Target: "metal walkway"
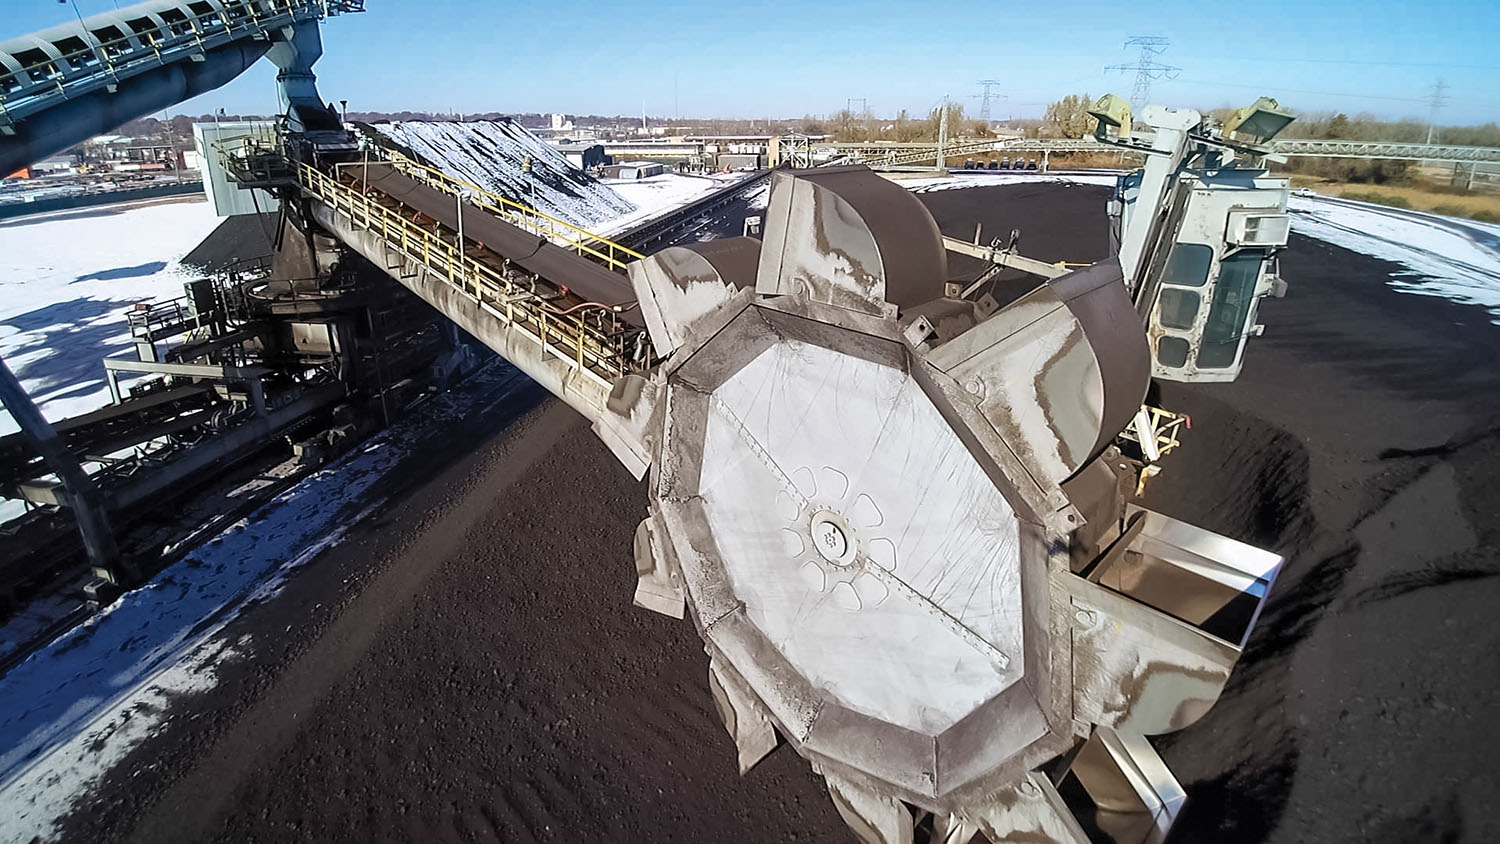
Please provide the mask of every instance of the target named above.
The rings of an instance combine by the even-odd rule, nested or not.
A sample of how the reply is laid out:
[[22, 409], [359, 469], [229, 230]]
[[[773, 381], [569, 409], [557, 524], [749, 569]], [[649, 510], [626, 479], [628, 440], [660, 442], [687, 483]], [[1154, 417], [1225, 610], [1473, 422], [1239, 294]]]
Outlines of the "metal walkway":
[[619, 271], [642, 254], [541, 212], [482, 190], [382, 147], [369, 149], [365, 159], [320, 168], [304, 163], [293, 165], [276, 150], [257, 147], [254, 141], [221, 152], [233, 177], [243, 185], [294, 185], [309, 200], [313, 218], [342, 241], [589, 418], [598, 419], [615, 379], [653, 363], [631, 284]]
[[[1500, 148], [1475, 147], [1451, 145], [1304, 139], [1276, 139], [1267, 144], [1274, 155], [1294, 157], [1341, 158], [1380, 160], [1430, 161], [1444, 163], [1500, 163]], [[982, 153], [1115, 153], [1120, 151], [1118, 147], [1100, 143], [1092, 138], [1075, 139], [987, 139], [949, 144], [945, 152], [948, 159]], [[937, 161], [938, 145], [931, 143], [914, 144], [835, 144], [831, 146], [850, 163], [861, 163], [876, 169], [895, 167]]]

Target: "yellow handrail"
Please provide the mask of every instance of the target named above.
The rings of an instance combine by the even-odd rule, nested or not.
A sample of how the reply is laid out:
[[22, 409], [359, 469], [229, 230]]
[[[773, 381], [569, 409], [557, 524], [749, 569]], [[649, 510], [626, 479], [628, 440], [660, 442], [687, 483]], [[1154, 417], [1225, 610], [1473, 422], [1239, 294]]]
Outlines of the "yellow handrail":
[[562, 361], [603, 379], [606, 383], [632, 370], [627, 347], [636, 333], [611, 335], [596, 328], [579, 314], [556, 312], [542, 296], [507, 277], [504, 273], [461, 252], [453, 241], [417, 224], [409, 218], [306, 163], [299, 163], [297, 170], [299, 184], [308, 193], [351, 221], [352, 225], [375, 233], [388, 248], [415, 262], [477, 302], [484, 304], [494, 317], [526, 333]]
[[[394, 150], [372, 145], [370, 149], [381, 160], [394, 166], [399, 170], [451, 195], [457, 196], [467, 193], [470, 200], [515, 225], [583, 255], [587, 255], [616, 270], [623, 270], [630, 262], [643, 258], [643, 254], [531, 207], [504, 197], [416, 161]], [[349, 168], [361, 166], [359, 162], [347, 162], [338, 166]]]

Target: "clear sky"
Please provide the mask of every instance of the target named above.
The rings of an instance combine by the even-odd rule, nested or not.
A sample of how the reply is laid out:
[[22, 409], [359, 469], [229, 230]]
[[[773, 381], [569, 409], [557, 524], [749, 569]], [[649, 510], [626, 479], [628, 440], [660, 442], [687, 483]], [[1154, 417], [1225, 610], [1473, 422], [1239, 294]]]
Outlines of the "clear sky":
[[[472, 0], [367, 0], [367, 12], [328, 21], [324, 27], [325, 55], [317, 67], [322, 95], [358, 111], [542, 112], [636, 114], [643, 109], [661, 116], [786, 117], [837, 112], [852, 98], [864, 98], [876, 115], [923, 114], [947, 93], [977, 114], [978, 79], [999, 79], [1008, 98], [991, 106], [994, 118], [1039, 116], [1046, 103], [1068, 93], [1130, 93], [1133, 75], [1105, 72], [1105, 65], [1135, 62], [1122, 45], [1129, 34], [1161, 35], [1172, 40], [1160, 61], [1182, 68], [1175, 79], [1154, 82], [1153, 102], [1204, 108], [1245, 104], [1264, 92], [1297, 111], [1335, 110], [1427, 119], [1429, 95], [1439, 77], [1447, 82], [1448, 102], [1437, 122], [1462, 125], [1500, 120], [1500, 1], [1270, 0], [1248, 3], [1069, 0], [1019, 6], [1002, 2], [752, 0], [748, 2], [564, 0], [525, 3]], [[242, 78], [171, 112], [201, 115], [221, 106], [232, 114], [275, 111], [274, 69], [264, 61]], [[0, 0], [0, 38], [66, 21], [74, 10], [58, 0]], [[75, 0], [84, 16], [114, 8], [114, 0]]]

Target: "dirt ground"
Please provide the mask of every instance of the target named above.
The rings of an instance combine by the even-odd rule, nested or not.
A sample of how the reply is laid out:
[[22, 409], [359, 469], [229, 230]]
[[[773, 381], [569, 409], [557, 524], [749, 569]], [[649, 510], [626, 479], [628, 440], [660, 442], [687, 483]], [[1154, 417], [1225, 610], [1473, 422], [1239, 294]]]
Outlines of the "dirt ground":
[[[574, 413], [535, 389], [523, 403], [455, 420], [451, 438], [421, 445], [389, 481], [390, 504], [311, 565], [285, 591], [235, 622], [253, 645], [214, 692], [182, 702], [168, 729], [138, 749], [68, 821], [68, 838], [81, 841], [852, 841], [815, 775], [785, 747], [742, 778], [707, 691], [705, 654], [691, 625], [632, 608], [631, 538], [647, 498]], [[1173, 842], [1487, 842], [1500, 838], [1494, 802], [1500, 635], [1489, 620], [1500, 597], [1500, 485], [1500, 331], [1480, 309], [1392, 291], [1384, 283], [1394, 266], [1296, 236], [1281, 265], [1292, 292], [1263, 306], [1266, 336], [1251, 342], [1245, 375], [1233, 385], [1164, 388], [1163, 404], [1193, 415], [1192, 431], [1147, 493], [1147, 505], [1287, 555], [1289, 561], [1241, 663], [1219, 703], [1198, 725], [1154, 741], [1191, 796]], [[1106, 250], [1100, 189], [1022, 186], [924, 194], [948, 234], [971, 237], [976, 217], [994, 232], [1023, 220], [1025, 252], [1047, 259], [1091, 260]]]

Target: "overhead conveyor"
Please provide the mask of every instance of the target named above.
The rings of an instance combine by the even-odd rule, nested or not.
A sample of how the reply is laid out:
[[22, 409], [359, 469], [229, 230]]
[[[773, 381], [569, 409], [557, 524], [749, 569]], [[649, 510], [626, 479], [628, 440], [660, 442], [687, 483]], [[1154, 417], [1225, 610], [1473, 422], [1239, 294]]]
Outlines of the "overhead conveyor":
[[[339, 169], [354, 186], [390, 199], [419, 213], [456, 233], [462, 229], [465, 240], [543, 280], [556, 280], [559, 291], [572, 308], [600, 307], [618, 316], [619, 321], [639, 328], [644, 326], [627, 278], [596, 262], [556, 245], [543, 236], [508, 223], [464, 197], [447, 195], [400, 172], [391, 163], [375, 162], [367, 165], [351, 164]], [[480, 251], [474, 256], [482, 261], [486, 256]]]
[[306, 96], [296, 85], [311, 77], [310, 67], [321, 52], [316, 25], [321, 18], [362, 10], [363, 0], [152, 0], [0, 42], [0, 176], [127, 122], [222, 86], [266, 56], [282, 69], [283, 106], [294, 105], [317, 123], [316, 111]]
[[275, 186], [304, 200], [309, 221], [378, 267], [592, 420], [600, 419], [614, 381], [653, 362], [649, 342], [630, 281], [608, 267], [623, 267], [640, 254], [539, 212], [435, 173], [391, 150], [375, 147], [337, 163], [316, 165], [287, 158], [284, 151], [249, 144], [223, 151], [228, 171], [244, 186]]

